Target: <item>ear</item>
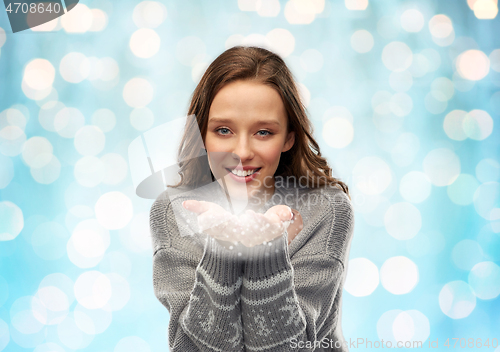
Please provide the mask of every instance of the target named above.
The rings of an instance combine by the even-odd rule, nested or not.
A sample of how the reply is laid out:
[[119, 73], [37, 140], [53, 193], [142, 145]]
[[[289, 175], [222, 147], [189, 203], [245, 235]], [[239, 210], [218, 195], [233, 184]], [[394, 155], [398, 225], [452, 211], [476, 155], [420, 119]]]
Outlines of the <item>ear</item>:
[[282, 152], [285, 152], [289, 150], [293, 147], [295, 139], [295, 133], [296, 132], [292, 131], [288, 133], [286, 141], [283, 147]]

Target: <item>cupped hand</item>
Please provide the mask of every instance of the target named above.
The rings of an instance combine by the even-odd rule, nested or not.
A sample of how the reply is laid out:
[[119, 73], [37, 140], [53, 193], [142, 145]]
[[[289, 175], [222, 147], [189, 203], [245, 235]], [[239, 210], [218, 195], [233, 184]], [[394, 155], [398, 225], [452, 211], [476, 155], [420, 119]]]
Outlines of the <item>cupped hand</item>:
[[237, 242], [239, 239], [238, 233], [234, 231], [234, 227], [229, 224], [237, 222], [237, 217], [227, 211], [218, 204], [206, 201], [187, 200], [182, 203], [184, 208], [197, 214], [197, 220], [200, 231], [205, 233], [216, 239], [233, 242]]
[[284, 205], [278, 205], [271, 208], [264, 214], [257, 213], [251, 210], [247, 210], [240, 218], [240, 226], [243, 226], [243, 230], [240, 234], [240, 240], [242, 244], [248, 247], [252, 247], [272, 240], [282, 235], [286, 228], [288, 227], [293, 214], [290, 208]]
[[301, 215], [297, 210], [293, 209], [292, 208], [293, 216], [291, 222], [287, 230], [288, 236], [288, 243], [290, 244], [293, 240], [303, 228], [303, 220]]
[[[276, 222], [278, 218], [283, 222], [288, 234], [288, 244], [290, 244], [293, 240], [303, 228], [303, 220], [301, 214], [296, 210], [288, 207], [284, 205], [276, 205], [269, 209], [266, 213], [268, 217], [274, 219]], [[292, 214], [290, 218], [290, 216], [290, 210]]]
[[239, 216], [233, 215], [217, 204], [205, 201], [188, 200], [183, 203], [183, 207], [188, 210], [198, 214], [198, 223], [200, 230], [214, 238], [235, 243], [239, 241], [246, 247], [252, 247], [272, 240], [282, 235], [284, 231], [288, 228], [288, 243], [291, 242], [302, 228], [302, 219], [299, 213], [284, 205], [277, 205], [272, 207], [264, 214], [257, 213], [251, 210], [248, 210]]

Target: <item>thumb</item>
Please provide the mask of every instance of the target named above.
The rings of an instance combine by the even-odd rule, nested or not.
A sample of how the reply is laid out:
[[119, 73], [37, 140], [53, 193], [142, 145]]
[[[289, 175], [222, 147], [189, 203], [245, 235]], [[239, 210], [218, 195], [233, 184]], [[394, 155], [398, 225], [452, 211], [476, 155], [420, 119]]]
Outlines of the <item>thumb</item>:
[[293, 215], [292, 211], [290, 207], [285, 205], [278, 205], [268, 210], [269, 214], [273, 213], [278, 217], [280, 221], [289, 221], [292, 219]]

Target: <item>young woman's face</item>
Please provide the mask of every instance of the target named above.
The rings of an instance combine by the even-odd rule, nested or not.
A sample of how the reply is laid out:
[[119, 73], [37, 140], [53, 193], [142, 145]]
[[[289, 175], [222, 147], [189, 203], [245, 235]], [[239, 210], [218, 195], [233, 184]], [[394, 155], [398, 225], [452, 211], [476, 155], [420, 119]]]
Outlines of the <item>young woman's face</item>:
[[[210, 107], [208, 125], [205, 140], [205, 145], [209, 158], [210, 168], [218, 180], [224, 174], [224, 180], [231, 196], [239, 198], [246, 197], [261, 197], [266, 190], [268, 197], [274, 192], [274, 175], [277, 169], [281, 154], [291, 148], [294, 142], [294, 132], [287, 132], [287, 115], [284, 105], [278, 92], [272, 88], [261, 83], [249, 81], [235, 81], [226, 85], [217, 93]], [[245, 176], [254, 170], [254, 174]]]

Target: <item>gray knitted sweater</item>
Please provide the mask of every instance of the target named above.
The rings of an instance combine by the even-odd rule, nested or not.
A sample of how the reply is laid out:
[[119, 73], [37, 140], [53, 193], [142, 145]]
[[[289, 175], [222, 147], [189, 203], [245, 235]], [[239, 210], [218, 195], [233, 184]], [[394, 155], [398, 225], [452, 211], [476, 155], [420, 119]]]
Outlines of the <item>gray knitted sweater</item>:
[[206, 351], [228, 352], [235, 351], [259, 352], [272, 351], [348, 351], [341, 332], [341, 301], [351, 240], [354, 228], [354, 212], [350, 200], [342, 190], [334, 187], [315, 189], [276, 185], [274, 196], [259, 210], [263, 212], [277, 204], [285, 204], [301, 212], [304, 227], [288, 246], [287, 233], [268, 243], [246, 249], [248, 256], [237, 255], [237, 250], [230, 250], [213, 238], [197, 231], [195, 213], [182, 220], [175, 216], [174, 208], [180, 209], [185, 199], [211, 200], [218, 199], [210, 192], [222, 192], [216, 181], [210, 191], [185, 192], [181, 190], [174, 196], [170, 190], [160, 194], [153, 204], [150, 213], [150, 225], [153, 244], [153, 282], [155, 295], [170, 313], [168, 339], [170, 350], [175, 352]]

